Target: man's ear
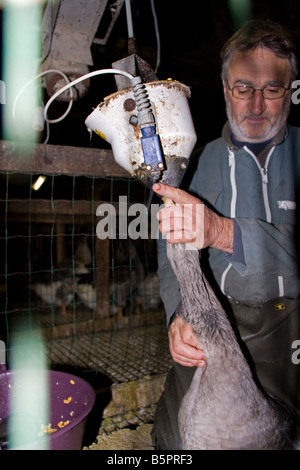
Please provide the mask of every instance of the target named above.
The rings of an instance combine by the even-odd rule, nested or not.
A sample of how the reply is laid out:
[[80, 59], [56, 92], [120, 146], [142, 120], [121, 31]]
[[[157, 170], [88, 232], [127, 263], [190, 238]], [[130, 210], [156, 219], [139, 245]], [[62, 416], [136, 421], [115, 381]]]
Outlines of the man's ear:
[[222, 77], [223, 90], [224, 96], [226, 96], [227, 90], [227, 86], [226, 82]]

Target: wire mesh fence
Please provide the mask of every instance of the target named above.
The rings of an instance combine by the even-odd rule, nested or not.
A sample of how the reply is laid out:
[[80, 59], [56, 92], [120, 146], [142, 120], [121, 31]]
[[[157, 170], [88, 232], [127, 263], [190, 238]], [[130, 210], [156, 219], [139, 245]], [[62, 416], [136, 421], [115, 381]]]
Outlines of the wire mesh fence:
[[[52, 364], [71, 364], [96, 370], [107, 370], [118, 356], [123, 360], [118, 362], [118, 371], [108, 373], [118, 381], [162, 371], [154, 359], [155, 355], [162, 357], [167, 355], [166, 335], [157, 275], [156, 240], [149, 237], [140, 238], [120, 237], [117, 229], [115, 237], [98, 238], [96, 231], [98, 221], [97, 208], [102, 203], [110, 204], [114, 209], [118, 221], [118, 202], [121, 195], [129, 206], [133, 203], [145, 204], [149, 193], [137, 182], [129, 178], [55, 175], [48, 175], [38, 191], [33, 190], [37, 175], [30, 173], [7, 172], [1, 171], [0, 202], [1, 209], [0, 224], [0, 339], [5, 341], [9, 351], [11, 334], [16, 331], [25, 333], [40, 328], [47, 344], [47, 353]], [[144, 327], [137, 336], [133, 332], [133, 328]], [[122, 373], [119, 367], [126, 369], [126, 361], [131, 371]], [[151, 329], [153, 324], [161, 325], [160, 330]], [[142, 342], [150, 347], [131, 346]]]

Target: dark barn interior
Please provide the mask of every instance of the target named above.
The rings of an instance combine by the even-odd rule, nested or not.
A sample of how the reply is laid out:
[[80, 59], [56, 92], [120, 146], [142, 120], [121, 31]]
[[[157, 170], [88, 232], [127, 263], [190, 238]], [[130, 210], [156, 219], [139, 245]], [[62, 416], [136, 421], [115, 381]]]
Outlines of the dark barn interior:
[[[83, 378], [96, 390], [96, 403], [88, 418], [82, 447], [94, 447], [115, 431], [123, 429], [137, 430], [141, 425], [149, 425], [147, 439], [134, 443], [131, 448], [151, 449], [149, 434], [156, 403], [162, 390], [165, 376], [171, 364], [163, 306], [160, 300], [156, 253], [156, 240], [152, 238], [122, 239], [117, 232], [116, 238], [100, 240], [96, 232], [98, 220], [96, 209], [101, 203], [109, 203], [118, 210], [119, 196], [126, 196], [128, 205], [136, 203], [146, 204], [150, 191], [115, 162], [110, 144], [85, 128], [85, 119], [105, 97], [118, 90], [113, 74], [96, 76], [76, 90], [76, 98], [70, 111], [61, 121], [32, 132], [32, 117], [29, 112], [21, 130], [12, 123], [6, 125], [7, 109], [11, 110], [10, 83], [4, 74], [10, 60], [10, 43], [20, 40], [15, 31], [8, 31], [8, 6], [1, 10], [2, 58], [1, 72], [0, 199], [0, 338], [6, 346], [6, 365], [9, 370], [13, 365], [12, 352], [19, 348], [29, 361], [43, 349], [49, 369], [67, 372]], [[259, 0], [240, 1], [220, 0], [201, 2], [130, 0], [134, 39], [128, 37], [128, 25], [124, 0], [41, 1], [40, 24], [36, 28], [42, 40], [37, 73], [59, 68], [73, 79], [92, 71], [111, 68], [113, 64], [134, 54], [141, 58], [146, 76], [164, 80], [171, 78], [191, 87], [189, 104], [197, 135], [197, 143], [183, 182], [186, 186], [197, 160], [198, 150], [211, 140], [219, 136], [226, 118], [220, 74], [220, 51], [223, 44], [244, 21], [251, 18], [271, 18], [289, 28], [300, 51], [300, 3], [294, 0], [279, 1]], [[56, 73], [52, 73], [36, 81], [40, 102], [44, 105], [55, 91], [65, 84]], [[55, 100], [49, 111], [49, 118], [54, 119], [64, 114], [68, 105], [67, 101]], [[42, 334], [37, 349], [22, 351], [24, 336]], [[293, 103], [289, 122], [297, 126], [300, 122], [299, 107]], [[44, 184], [36, 192], [32, 185], [40, 174], [46, 176]], [[21, 96], [15, 113], [25, 107]], [[79, 63], [71, 59], [73, 53]], [[153, 204], [160, 201], [154, 197]]]

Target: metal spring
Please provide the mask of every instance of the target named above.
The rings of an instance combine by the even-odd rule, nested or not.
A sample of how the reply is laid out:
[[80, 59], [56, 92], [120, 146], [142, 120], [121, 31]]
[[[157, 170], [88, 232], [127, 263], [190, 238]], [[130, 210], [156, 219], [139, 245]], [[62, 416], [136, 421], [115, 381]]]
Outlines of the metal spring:
[[138, 83], [132, 87], [132, 89], [134, 96], [138, 112], [148, 109], [151, 113], [151, 106], [150, 102], [145, 85], [142, 83]]

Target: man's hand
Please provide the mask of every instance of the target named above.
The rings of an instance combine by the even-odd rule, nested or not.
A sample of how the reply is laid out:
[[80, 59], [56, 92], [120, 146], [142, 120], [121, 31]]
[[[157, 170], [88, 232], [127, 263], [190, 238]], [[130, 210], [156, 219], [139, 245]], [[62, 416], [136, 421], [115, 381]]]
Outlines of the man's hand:
[[[231, 254], [233, 250], [233, 220], [218, 215], [203, 204], [201, 200], [178, 188], [175, 188], [161, 183], [157, 183], [153, 185], [154, 192], [166, 198], [165, 205], [168, 206], [160, 210], [157, 215], [159, 222], [160, 220], [159, 228], [162, 234], [166, 236], [167, 241], [171, 243], [188, 243], [192, 246], [198, 249], [209, 247], [213, 247], [225, 252]], [[170, 201], [174, 201], [175, 205], [169, 205]]]
[[169, 338], [169, 344], [170, 352], [175, 362], [187, 367], [192, 367], [196, 366], [203, 367], [205, 366], [205, 359], [203, 350], [200, 349], [198, 341], [191, 326], [188, 323], [184, 322], [180, 316], [177, 316], [171, 324], [168, 334]]

